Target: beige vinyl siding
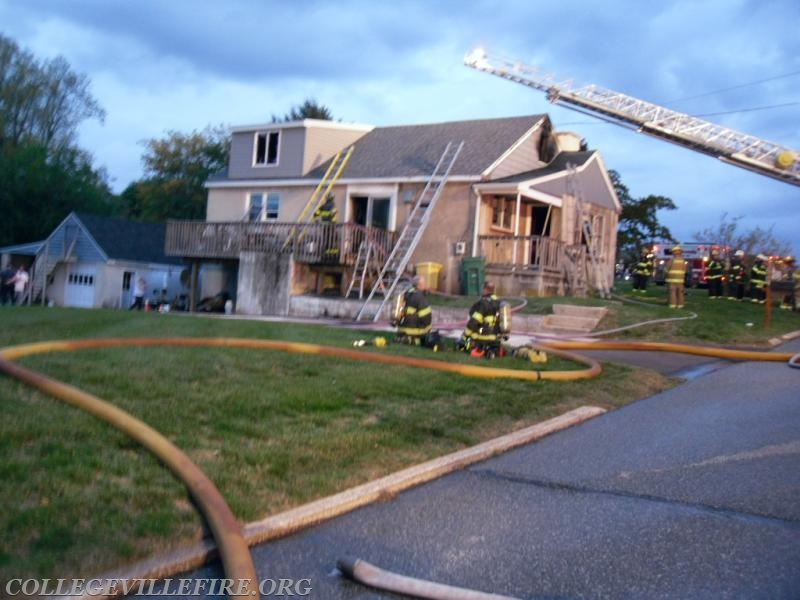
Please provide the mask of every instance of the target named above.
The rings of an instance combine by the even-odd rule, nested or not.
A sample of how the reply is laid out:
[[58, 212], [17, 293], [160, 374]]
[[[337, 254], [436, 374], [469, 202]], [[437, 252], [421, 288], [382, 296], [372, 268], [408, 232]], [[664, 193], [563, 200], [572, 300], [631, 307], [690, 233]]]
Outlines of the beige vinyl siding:
[[306, 143], [303, 152], [303, 175], [318, 167], [341, 151], [346, 149], [368, 132], [364, 130], [351, 130], [327, 127], [309, 127], [306, 131]]
[[538, 148], [542, 132], [538, 129], [530, 135], [516, 148], [505, 157], [497, 166], [490, 175], [492, 179], [499, 179], [508, 176], [529, 171], [540, 166]]
[[[277, 193], [280, 197], [280, 204], [278, 222], [292, 222], [297, 220], [309, 201], [316, 186], [265, 186], [251, 186], [239, 188], [210, 189], [208, 197], [206, 220], [210, 222], [222, 222], [241, 221], [249, 208], [249, 197], [251, 193]], [[337, 195], [337, 207], [339, 198], [342, 197], [343, 191], [334, 191]]]
[[226, 189], [209, 189], [207, 204], [207, 208], [206, 221], [213, 222], [220, 222], [241, 221], [247, 209], [247, 190], [240, 188]]

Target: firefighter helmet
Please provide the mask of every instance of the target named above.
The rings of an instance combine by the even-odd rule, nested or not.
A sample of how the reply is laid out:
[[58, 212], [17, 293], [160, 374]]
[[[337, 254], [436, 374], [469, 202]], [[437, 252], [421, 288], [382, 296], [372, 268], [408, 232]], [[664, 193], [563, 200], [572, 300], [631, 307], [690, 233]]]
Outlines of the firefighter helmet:
[[675, 246], [674, 248], [673, 246], [672, 253], [675, 254], [682, 254], [682, 248], [679, 246]]
[[745, 254], [743, 250], [739, 249], [734, 254], [734, 256], [741, 258], [744, 257], [744, 253]]

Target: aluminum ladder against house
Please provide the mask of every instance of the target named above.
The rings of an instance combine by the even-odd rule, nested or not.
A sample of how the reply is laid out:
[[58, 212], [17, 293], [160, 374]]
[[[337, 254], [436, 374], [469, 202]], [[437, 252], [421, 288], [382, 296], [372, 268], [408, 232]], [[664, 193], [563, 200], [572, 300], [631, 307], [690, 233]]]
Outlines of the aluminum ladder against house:
[[[353, 272], [345, 297], [349, 298], [354, 289], [358, 286], [358, 299], [364, 299], [364, 287], [368, 275], [373, 275], [375, 281], [380, 281], [379, 277], [381, 269], [386, 257], [380, 246], [372, 238], [366, 238], [359, 246]], [[378, 291], [382, 293], [386, 290], [382, 289]]]
[[354, 150], [354, 146], [350, 146], [346, 151], [341, 151], [335, 155], [331, 162], [322, 179], [312, 194], [307, 204], [301, 212], [296, 222], [300, 225], [291, 229], [282, 248], [284, 251], [295, 239], [299, 241], [305, 229], [312, 220], [317, 209], [322, 205], [333, 186], [340, 177]]
[[574, 165], [568, 163], [567, 191], [574, 198], [579, 234], [582, 233], [585, 239], [592, 269], [591, 276], [587, 278], [593, 285], [602, 298], [610, 298], [610, 289], [606, 278], [601, 271], [601, 260], [596, 242], [590, 215], [586, 212], [584, 198]]
[[371, 318], [377, 321], [384, 307], [391, 297], [399, 281], [403, 276], [409, 261], [429, 221], [432, 212], [444, 188], [453, 166], [462, 150], [464, 142], [457, 143], [449, 142], [444, 151], [420, 196], [409, 214], [404, 227], [393, 249], [381, 270], [366, 300], [354, 319], [361, 320], [374, 296], [380, 291], [383, 296], [382, 302]]

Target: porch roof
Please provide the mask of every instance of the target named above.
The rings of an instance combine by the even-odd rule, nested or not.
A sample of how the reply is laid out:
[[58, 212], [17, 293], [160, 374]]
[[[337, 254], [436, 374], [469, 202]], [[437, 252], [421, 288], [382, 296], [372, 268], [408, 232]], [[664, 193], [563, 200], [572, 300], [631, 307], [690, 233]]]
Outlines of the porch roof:
[[604, 167], [599, 164], [602, 160], [598, 151], [578, 151], [574, 152], [561, 152], [549, 164], [544, 167], [475, 185], [477, 191], [487, 193], [519, 194], [558, 207], [562, 206], [562, 200], [567, 191], [567, 179], [571, 165], [581, 177], [581, 184], [587, 194], [587, 201], [619, 212], [620, 206], [608, 189], [609, 183], [603, 175]]

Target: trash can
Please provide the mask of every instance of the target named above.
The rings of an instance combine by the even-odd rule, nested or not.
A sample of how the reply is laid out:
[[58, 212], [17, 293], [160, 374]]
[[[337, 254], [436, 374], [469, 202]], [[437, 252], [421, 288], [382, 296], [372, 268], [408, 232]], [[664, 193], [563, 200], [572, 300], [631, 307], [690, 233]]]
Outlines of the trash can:
[[464, 257], [462, 261], [461, 281], [462, 287], [462, 294], [466, 296], [479, 296], [482, 290], [485, 279], [485, 261], [483, 257]]
[[423, 277], [427, 284], [427, 288], [432, 291], [436, 291], [438, 288], [438, 280], [439, 274], [442, 268], [442, 264], [431, 262], [423, 262], [415, 265], [416, 270], [416, 274]]

